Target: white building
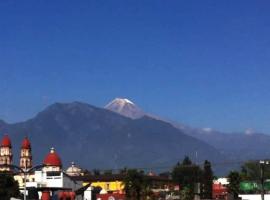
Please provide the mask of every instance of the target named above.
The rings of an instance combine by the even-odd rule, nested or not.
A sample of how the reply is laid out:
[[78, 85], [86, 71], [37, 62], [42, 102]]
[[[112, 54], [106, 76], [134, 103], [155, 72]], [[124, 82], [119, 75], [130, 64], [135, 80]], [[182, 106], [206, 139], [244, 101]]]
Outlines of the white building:
[[[260, 194], [240, 194], [239, 197], [243, 199], [241, 200], [260, 200], [262, 199]], [[265, 194], [264, 197], [265, 200], [270, 200], [270, 194]]]
[[[73, 164], [67, 171], [70, 175], [66, 174], [62, 168], [62, 163], [60, 157], [52, 147], [50, 151], [46, 156], [43, 162], [43, 165], [33, 168], [32, 163], [32, 155], [31, 144], [28, 138], [26, 137], [23, 139], [20, 152], [20, 166], [18, 167], [12, 164], [12, 160], [13, 158], [11, 140], [6, 134], [0, 142], [0, 172], [4, 171], [9, 173], [14, 169], [20, 169], [22, 170], [13, 177], [19, 184], [20, 191], [24, 194], [24, 188], [29, 189], [29, 193], [34, 188], [38, 193], [40, 199], [42, 195], [42, 191], [48, 195], [64, 195], [72, 200], [75, 199], [75, 191], [81, 188], [83, 194], [83, 186], [82, 181], [75, 180], [71, 175], [75, 176], [82, 175], [82, 170], [78, 167]], [[78, 196], [77, 196], [76, 200], [82, 199]], [[23, 171], [26, 172], [24, 176]], [[27, 189], [26, 194], [28, 195]], [[87, 194], [90, 192], [88, 190]]]
[[0, 171], [11, 171], [11, 168], [7, 166], [3, 166], [6, 165], [11, 165], [12, 163], [13, 154], [12, 153], [12, 147], [10, 139], [8, 136], [9, 135], [4, 135], [3, 139], [1, 140], [0, 147], [0, 165], [4, 165], [0, 167]]
[[[49, 153], [48, 153], [43, 162], [44, 166], [40, 169], [35, 171], [30, 175], [26, 176], [27, 181], [26, 182], [26, 188], [36, 188], [39, 192], [40, 199], [42, 194], [42, 190], [50, 191], [50, 195], [57, 195], [58, 192], [65, 191], [73, 192], [82, 187], [82, 183], [83, 182], [74, 180], [71, 176], [67, 175], [62, 169], [62, 163], [60, 158], [53, 148], [52, 147]], [[20, 185], [24, 186], [23, 182], [24, 178], [23, 174], [15, 175], [15, 179], [20, 183], [22, 183]], [[21, 186], [21, 191], [23, 191], [23, 189]]]

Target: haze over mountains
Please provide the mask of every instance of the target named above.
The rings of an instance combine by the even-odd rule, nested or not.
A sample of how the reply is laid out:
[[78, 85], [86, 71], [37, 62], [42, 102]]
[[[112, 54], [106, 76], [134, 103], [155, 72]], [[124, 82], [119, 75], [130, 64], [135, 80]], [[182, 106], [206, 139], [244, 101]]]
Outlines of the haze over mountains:
[[[226, 159], [233, 160], [237, 160], [260, 159], [270, 158], [270, 151], [269, 147], [270, 143], [270, 136], [262, 133], [257, 133], [250, 129], [248, 129], [243, 133], [224, 133], [220, 131], [214, 130], [210, 128], [193, 128], [189, 126], [175, 122], [170, 120], [162, 119], [162, 117], [158, 117], [144, 112], [140, 109], [140, 113], [144, 113], [144, 115], [160, 119], [164, 121], [169, 123], [186, 134], [196, 138], [205, 142], [219, 150], [222, 154], [226, 155]], [[123, 106], [124, 99], [121, 102], [121, 109], [117, 106], [117, 102], [120, 103], [120, 101], [118, 98], [113, 101], [115, 106], [111, 107], [105, 107], [113, 111], [123, 115], [128, 112], [127, 110], [128, 106]], [[138, 108], [133, 102], [133, 108]], [[124, 101], [127, 105], [130, 104], [128, 101]], [[133, 118], [136, 116], [129, 115], [129, 117]], [[133, 113], [137, 112], [133, 109]]]
[[[23, 137], [28, 136], [32, 143], [32, 147], [34, 162], [37, 164], [41, 162], [46, 154], [52, 146], [56, 148], [62, 159], [66, 167], [73, 161], [85, 168], [92, 169], [96, 168], [103, 169], [116, 169], [124, 167], [136, 167], [162, 171], [182, 160], [185, 155], [190, 156], [193, 161], [199, 163], [207, 159], [215, 163], [220, 163], [229, 160], [237, 160], [267, 158], [270, 153], [268, 149], [270, 142], [270, 136], [262, 134], [228, 134], [222, 133], [208, 129], [196, 129], [180, 124], [176, 124], [151, 115], [146, 113], [132, 102], [130, 100], [117, 98], [104, 108], [100, 108], [84, 103], [79, 102], [67, 103], [55, 103], [39, 113], [33, 118], [23, 122], [12, 124], [8, 124], [0, 120], [0, 133], [8, 133], [12, 140], [13, 146], [14, 162], [18, 163], [19, 149]], [[219, 169], [224, 171], [224, 166]]]

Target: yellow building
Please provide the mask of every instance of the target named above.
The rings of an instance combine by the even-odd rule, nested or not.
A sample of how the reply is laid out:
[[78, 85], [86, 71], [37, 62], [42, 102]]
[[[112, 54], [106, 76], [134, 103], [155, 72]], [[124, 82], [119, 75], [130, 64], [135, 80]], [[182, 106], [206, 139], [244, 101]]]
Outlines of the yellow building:
[[124, 176], [120, 174], [111, 174], [113, 175], [109, 175], [89, 176], [84, 176], [83, 179], [83, 184], [84, 186], [90, 183], [91, 186], [94, 187], [100, 187], [103, 191], [104, 192], [120, 193], [124, 191], [124, 185], [123, 180]]
[[[124, 193], [124, 189], [125, 185], [123, 181], [126, 175], [122, 174], [110, 174], [108, 175], [92, 175], [77, 177], [79, 181], [80, 180], [83, 181], [83, 186], [90, 184], [90, 186], [95, 187], [99, 187], [102, 189], [101, 193]], [[149, 174], [150, 175], [146, 175], [153, 191], [167, 191], [170, 186], [174, 185], [173, 181], [167, 177], [163, 177]]]
[[104, 190], [114, 192], [119, 192], [124, 190], [124, 185], [122, 181], [110, 181], [102, 182], [99, 181], [91, 183], [91, 186], [94, 187], [100, 187]]

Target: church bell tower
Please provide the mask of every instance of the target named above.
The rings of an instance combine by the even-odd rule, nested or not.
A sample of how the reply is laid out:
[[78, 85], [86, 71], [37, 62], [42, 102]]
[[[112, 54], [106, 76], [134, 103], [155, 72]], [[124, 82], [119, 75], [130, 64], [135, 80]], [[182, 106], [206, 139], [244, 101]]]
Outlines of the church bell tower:
[[28, 138], [26, 136], [23, 141], [21, 146], [20, 159], [20, 167], [27, 170], [31, 168], [32, 166], [32, 157], [31, 148], [31, 144]]
[[11, 171], [11, 167], [7, 165], [11, 165], [12, 163], [12, 157], [13, 159], [12, 151], [12, 147], [10, 139], [8, 136], [9, 135], [4, 135], [4, 136], [0, 144], [0, 171]]

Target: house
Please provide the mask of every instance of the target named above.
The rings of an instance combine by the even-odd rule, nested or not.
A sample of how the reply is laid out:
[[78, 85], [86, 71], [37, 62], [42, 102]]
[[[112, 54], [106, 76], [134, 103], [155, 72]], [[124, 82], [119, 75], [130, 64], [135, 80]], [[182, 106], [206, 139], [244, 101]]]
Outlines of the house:
[[[117, 200], [118, 199], [123, 199], [125, 196], [125, 185], [124, 180], [126, 176], [125, 172], [119, 174], [93, 175], [89, 175], [74, 177], [77, 180], [83, 181], [83, 185], [90, 184], [89, 191], [91, 186], [92, 190], [95, 188], [99, 188], [99, 193], [96, 197], [101, 199], [99, 200], [113, 199]], [[157, 195], [161, 193], [165, 194], [168, 193], [175, 188], [175, 185], [171, 179], [166, 177], [158, 176], [153, 174], [145, 175], [145, 177], [149, 180], [150, 189], [153, 193]]]
[[215, 199], [228, 199], [228, 191], [227, 186], [229, 183], [227, 178], [220, 178], [218, 179], [213, 181], [212, 190], [212, 198]]

